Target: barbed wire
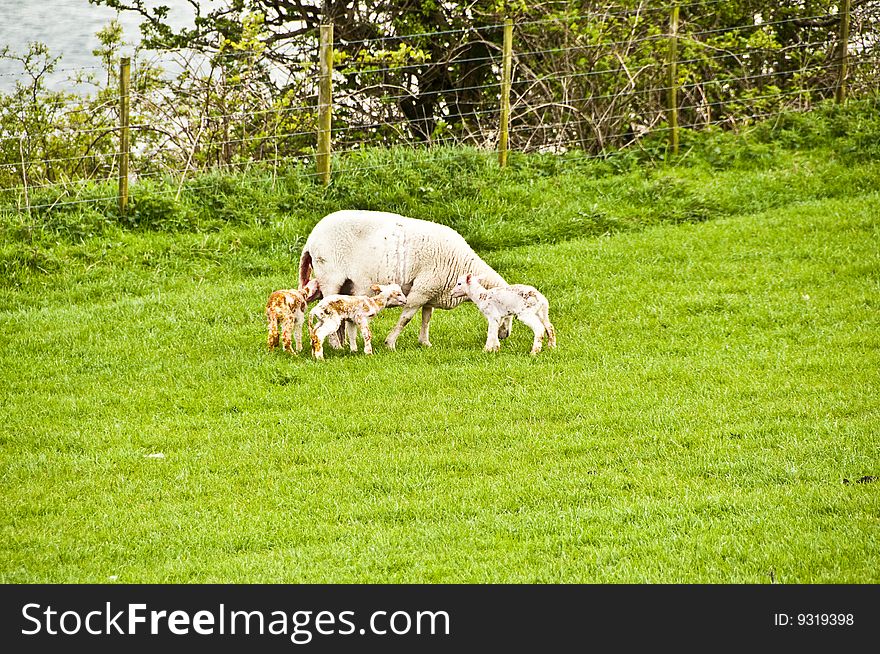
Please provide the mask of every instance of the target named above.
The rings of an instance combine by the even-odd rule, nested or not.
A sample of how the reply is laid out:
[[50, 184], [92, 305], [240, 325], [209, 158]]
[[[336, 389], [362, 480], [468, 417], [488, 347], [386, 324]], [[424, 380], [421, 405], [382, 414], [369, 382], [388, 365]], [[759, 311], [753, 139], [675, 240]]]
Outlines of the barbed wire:
[[[210, 172], [214, 172], [226, 168], [250, 168], [262, 171], [267, 175], [271, 173], [267, 166], [283, 163], [295, 163], [301, 166], [310, 165], [315, 155], [312, 154], [250, 162], [245, 167], [239, 162], [231, 162], [215, 166]], [[31, 210], [70, 205], [93, 203], [114, 203], [119, 199], [116, 193], [107, 196], [61, 201], [57, 200], [50, 202], [28, 205]], [[379, 164], [353, 167], [340, 166], [334, 171], [338, 178], [349, 174], [385, 168], [391, 168], [402, 165], [394, 160]], [[679, 129], [704, 128], [726, 124], [729, 125], [733, 122], [730, 117], [708, 121], [696, 121], [679, 125]], [[203, 190], [215, 187], [214, 182], [195, 185], [187, 184], [185, 180], [177, 180], [177, 185], [189, 192]], [[751, 122], [779, 115], [784, 112], [762, 112], [743, 117], [740, 122]], [[178, 188], [150, 189], [150, 195], [170, 195], [179, 193]], [[568, 147], [583, 143], [583, 138], [554, 144], [552, 148]], [[298, 176], [306, 179], [319, 177], [322, 173], [316, 171], [306, 172], [299, 171]], [[604, 159], [608, 157], [608, 151], [585, 155], [585, 159]], [[651, 134], [659, 134], [675, 129], [669, 126], [652, 128]], [[359, 148], [337, 153], [341, 155], [355, 154], [363, 150]], [[743, 128], [750, 126], [744, 123]], [[634, 142], [640, 137], [634, 137]]]
[[[697, 103], [679, 106], [678, 111], [683, 112], [690, 109], [702, 110], [711, 107], [734, 103], [745, 106], [767, 99], [775, 99], [821, 93], [835, 90], [834, 85], [806, 90], [796, 90], [782, 93], [705, 103]], [[300, 162], [315, 157], [314, 153], [303, 153], [296, 155], [247, 161], [237, 161], [214, 164], [206, 170], [196, 170], [195, 173], [211, 173], [228, 168], [239, 169], [255, 166], [276, 165], [280, 163], [293, 161]], [[584, 118], [532, 125], [514, 126], [509, 129], [509, 135], [562, 128], [571, 129], [583, 124], [594, 125], [595, 121]], [[341, 156], [362, 150], [365, 144], [362, 140], [334, 141], [334, 154]], [[103, 181], [93, 178], [88, 179], [70, 180], [61, 184], [55, 183], [28, 185], [28, 189], [32, 191], [43, 188], [58, 187], [66, 188], [76, 184], [85, 186]], [[728, 116], [714, 120], [701, 120], [681, 125], [681, 128], [697, 127], [733, 123], [738, 120]], [[186, 175], [175, 170], [157, 171], [137, 174], [136, 180], [177, 176], [179, 173], [182, 180]], [[445, 137], [434, 137], [431, 141], [432, 145], [445, 143], [458, 144], [469, 139], [467, 136], [456, 135]], [[784, 110], [742, 115], [739, 120], [783, 114]], [[605, 121], [615, 121], [634, 118], [632, 112], [601, 117]], [[0, 192], [24, 190], [22, 185], [12, 187], [0, 188]], [[231, 141], [206, 143], [205, 146], [218, 146]], [[571, 140], [557, 141], [556, 145], [571, 145]], [[654, 127], [642, 136], [656, 133], [660, 128]], [[352, 132], [369, 126], [351, 127]], [[385, 126], [387, 123], [377, 123], [372, 126]], [[112, 177], [106, 176], [104, 182]]]
[[[78, 66], [74, 68], [55, 68], [47, 74], [53, 75], [64, 72], [80, 72], [86, 70], [94, 70], [107, 71], [103, 66]], [[24, 71], [16, 73], [17, 72], [0, 72], [0, 77], [21, 77], [27, 75]], [[22, 65], [20, 61], [13, 60]]]
[[[820, 65], [808, 65], [789, 70], [783, 70], [736, 77], [723, 77], [710, 80], [702, 80], [678, 85], [674, 88], [685, 90], [691, 88], [734, 83], [748, 80], [770, 78], [785, 75], [794, 76], [824, 70], [837, 70], [838, 64], [831, 63]], [[314, 110], [315, 105], [301, 105], [289, 108], [246, 111], [238, 111], [228, 114], [214, 114], [201, 117], [205, 121], [211, 121], [227, 118], [240, 118], [251, 115], [283, 114], [307, 109]], [[499, 84], [490, 84], [424, 93], [420, 95], [408, 94], [397, 96], [381, 96], [376, 99], [384, 101], [395, 99], [433, 95], [448, 95], [452, 96], [461, 91], [493, 87]], [[533, 83], [537, 81], [551, 81], [618, 72], [624, 72], [623, 68], [583, 73], [568, 73], [551, 77], [538, 78], [533, 80], [520, 80], [519, 83]], [[313, 132], [313, 128], [305, 131], [285, 132], [272, 136], [261, 135], [246, 139], [231, 139], [222, 143], [239, 143], [245, 141], [306, 135]], [[86, 158], [110, 156], [115, 153], [97, 153], [90, 155], [34, 160], [28, 160], [24, 163], [71, 161]], [[559, 102], [569, 103], [621, 97], [621, 93], [614, 93], [563, 99]], [[625, 96], [640, 95], [670, 90], [672, 86], [658, 86], [642, 89], [631, 89]], [[65, 130], [65, 133], [113, 132], [120, 130], [117, 125], [81, 130]], [[864, 57], [852, 56], [849, 63], [854, 66], [870, 58]], [[130, 129], [152, 129], [149, 125], [134, 124]], [[22, 135], [3, 137], [2, 141], [21, 139]], [[359, 129], [360, 125], [334, 130]], [[350, 95], [339, 99], [344, 100], [356, 96]], [[497, 110], [491, 108], [484, 113], [489, 113]], [[702, 62], [702, 58], [688, 61]], [[661, 63], [651, 66], [660, 66], [665, 65]]]
[[[312, 127], [298, 131], [275, 133], [264, 133], [246, 137], [190, 143], [191, 147], [198, 147], [202, 150], [228, 145], [239, 145], [255, 142], [269, 142], [301, 136], [314, 136], [316, 130]], [[837, 69], [837, 64], [808, 66], [790, 71], [781, 71], [756, 75], [698, 81], [688, 84], [682, 84], [675, 87], [681, 90], [714, 85], [729, 84], [750, 79], [773, 77], [781, 74], [800, 75], [810, 72]], [[627, 98], [669, 90], [674, 87], [662, 86], [630, 91], [622, 96], [618, 93], [568, 98], [547, 104], [545, 108], [560, 107], [570, 108], [578, 102], [593, 102], [597, 100], [622, 97]], [[679, 110], [683, 111], [689, 108], [699, 108], [749, 102], [757, 98], [768, 99], [828, 90], [834, 87], [822, 87], [818, 89], [799, 89], [787, 92], [781, 92], [743, 98], [732, 97], [728, 99], [711, 102], [703, 102], [693, 105], [680, 105]], [[101, 152], [77, 156], [30, 160], [16, 163], [29, 165], [96, 159], [112, 159], [123, 153], [115, 152]], [[357, 123], [335, 128], [332, 133], [335, 139], [346, 132], [354, 132], [380, 128], [388, 125], [387, 120], [370, 123]], [[497, 114], [497, 107], [488, 109], [465, 112], [441, 114], [438, 119], [454, 118], [456, 119]], [[539, 110], [526, 107], [526, 111], [514, 112], [511, 118], [512, 123], [529, 113], [534, 113]], [[603, 117], [603, 120], [610, 121], [627, 116]], [[118, 127], [104, 128], [108, 133], [119, 129]], [[511, 109], [516, 110], [518, 103], [513, 101]], [[541, 125], [527, 127], [538, 131]], [[858, 61], [855, 57], [851, 65], [857, 65]], [[30, 188], [42, 188], [37, 185], [31, 185]], [[243, 114], [237, 113], [230, 116], [237, 116]], [[1, 190], [9, 190], [15, 186]]]

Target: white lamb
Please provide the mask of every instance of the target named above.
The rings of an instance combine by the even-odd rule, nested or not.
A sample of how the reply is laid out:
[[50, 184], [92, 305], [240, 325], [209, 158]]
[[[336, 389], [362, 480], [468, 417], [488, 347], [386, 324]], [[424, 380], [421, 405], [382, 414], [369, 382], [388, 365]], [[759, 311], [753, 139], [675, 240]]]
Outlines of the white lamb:
[[370, 297], [363, 295], [347, 295], [335, 294], [324, 297], [309, 313], [309, 331], [313, 354], [316, 359], [323, 359], [323, 342], [328, 335], [335, 334], [344, 321], [351, 352], [357, 352], [356, 332], [358, 327], [364, 340], [364, 354], [372, 354], [370, 320], [383, 308], [391, 306], [402, 306], [406, 304], [406, 297], [397, 283], [387, 285], [372, 285], [371, 290], [377, 294]]
[[459, 276], [451, 293], [452, 297], [466, 297], [475, 303], [488, 322], [487, 340], [484, 349], [488, 352], [497, 352], [500, 348], [498, 330], [504, 319], [513, 316], [532, 329], [534, 333], [534, 339], [531, 354], [535, 355], [541, 351], [544, 335], [548, 335], [548, 346], [554, 349], [556, 345], [556, 332], [549, 320], [549, 303], [545, 296], [531, 286], [518, 284], [507, 286], [499, 286], [489, 289], [485, 288], [473, 274]]

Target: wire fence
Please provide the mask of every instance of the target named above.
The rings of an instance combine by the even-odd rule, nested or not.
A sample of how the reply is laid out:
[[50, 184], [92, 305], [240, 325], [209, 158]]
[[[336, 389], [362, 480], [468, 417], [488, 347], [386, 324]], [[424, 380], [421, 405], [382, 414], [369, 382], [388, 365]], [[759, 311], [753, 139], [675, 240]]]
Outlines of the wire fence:
[[[136, 54], [126, 104], [120, 101], [121, 72], [116, 61], [97, 68], [107, 79], [90, 96], [44, 88], [37, 69], [25, 69], [14, 92], [0, 97], [0, 203], [21, 212], [94, 204], [110, 212], [121, 194], [121, 168], [137, 199], [137, 185], [152, 180], [171, 181], [156, 192], [179, 195], [185, 183], [206, 172], [232, 172], [258, 169], [276, 175], [294, 165], [305, 175], [326, 179], [316, 167], [322, 153], [331, 161], [375, 147], [471, 146], [487, 150], [563, 153], [574, 149], [598, 158], [621, 149], [668, 142], [673, 153], [681, 130], [741, 129], [788, 111], [808, 111], [819, 102], [875, 94], [880, 82], [880, 2], [846, 2], [834, 12], [820, 13], [789, 7], [774, 14], [723, 15], [721, 0], [667, 4], [606, 7], [584, 12], [514, 22], [512, 54], [504, 56], [504, 20], [455, 29], [362, 39], [339, 38], [325, 45], [333, 60], [322, 62], [319, 33], [305, 33], [270, 56], [259, 47], [206, 53], [180, 49]], [[329, 147], [318, 142], [324, 110], [332, 112]], [[335, 87], [329, 107], [319, 100], [321, 82]], [[161, 74], [160, 61], [173, 61], [181, 72], [170, 78]]]

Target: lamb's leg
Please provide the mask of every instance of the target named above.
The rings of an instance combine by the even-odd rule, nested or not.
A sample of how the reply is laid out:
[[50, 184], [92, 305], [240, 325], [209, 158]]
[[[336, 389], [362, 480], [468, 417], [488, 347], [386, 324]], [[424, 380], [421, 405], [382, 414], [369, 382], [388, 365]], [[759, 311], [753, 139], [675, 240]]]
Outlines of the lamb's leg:
[[343, 320], [345, 332], [350, 349], [351, 352], [358, 352], [357, 339], [357, 325], [349, 320]]
[[308, 328], [312, 351], [314, 358], [319, 360], [323, 359], [322, 342], [318, 336], [317, 330], [320, 326], [319, 322], [317, 326], [309, 324]]
[[548, 336], [548, 347], [552, 348], [556, 348], [556, 330], [549, 320], [549, 307], [545, 305], [539, 311], [538, 315]]
[[267, 341], [268, 349], [271, 351], [279, 344], [279, 334], [277, 320], [274, 314], [267, 314], [267, 324], [268, 334]]
[[324, 339], [337, 330], [340, 324], [341, 320], [337, 318], [329, 318], [315, 326], [311, 336], [313, 349], [313, 353], [316, 359], [324, 359], [322, 348]]
[[421, 327], [419, 335], [419, 343], [426, 347], [432, 347], [429, 338], [429, 325], [434, 308], [426, 305], [422, 307], [421, 322]]
[[525, 313], [518, 316], [519, 320], [532, 329], [534, 333], [533, 345], [530, 354], [535, 355], [541, 351], [545, 329], [541, 320], [535, 313]]
[[299, 353], [302, 349], [302, 328], [304, 320], [304, 313], [300, 310], [295, 313], [293, 319], [294, 338], [296, 347], [296, 352]]
[[293, 353], [293, 350], [291, 342], [291, 332], [293, 320], [293, 316], [288, 312], [283, 318], [282, 329], [282, 334], [283, 350], [288, 352]]
[[[345, 278], [335, 279], [331, 278], [323, 279], [315, 273], [319, 280], [319, 287], [324, 298], [330, 295], [339, 294], [345, 281]], [[343, 345], [343, 341], [344, 335], [342, 325], [338, 324], [334, 332], [329, 335], [329, 340], [330, 346], [334, 349], [341, 349]]]
[[500, 345], [498, 335], [500, 323], [498, 319], [493, 318], [489, 318], [488, 322], [487, 339], [484, 348], [485, 352], [498, 352], [500, 349]]
[[372, 336], [369, 324], [370, 323], [369, 319], [364, 317], [358, 321], [358, 326], [364, 341], [364, 353], [370, 356], [373, 352], [371, 342]]

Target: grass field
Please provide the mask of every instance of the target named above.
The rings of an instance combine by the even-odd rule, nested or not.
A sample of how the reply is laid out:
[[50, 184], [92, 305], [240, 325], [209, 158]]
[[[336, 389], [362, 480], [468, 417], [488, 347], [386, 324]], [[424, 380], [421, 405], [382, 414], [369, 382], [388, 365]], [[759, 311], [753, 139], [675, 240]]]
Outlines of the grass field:
[[[753, 156], [645, 169], [539, 168], [548, 160], [522, 158], [500, 185], [491, 171], [460, 188], [425, 191], [423, 177], [394, 185], [341, 183], [309, 211], [283, 203], [211, 226], [190, 210], [191, 225], [118, 226], [83, 213], [29, 232], [23, 217], [6, 217], [0, 314], [0, 440], [4, 502], [0, 508], [0, 582], [697, 582], [880, 583], [880, 468], [880, 163], [851, 154], [837, 141], [826, 149], [746, 144]], [[271, 289], [290, 286], [303, 237], [320, 214], [350, 201], [355, 188], [389, 208], [454, 224], [508, 280], [536, 284], [549, 298], [559, 349], [529, 358], [530, 331], [518, 324], [498, 355], [482, 353], [486, 324], [473, 305], [434, 314], [431, 350], [421, 349], [410, 324], [392, 354], [379, 345], [373, 358], [330, 351], [326, 363], [265, 350], [264, 302]], [[428, 164], [482, 168], [488, 156], [447, 151]], [[374, 332], [384, 337], [400, 311], [390, 310], [376, 320]]]

